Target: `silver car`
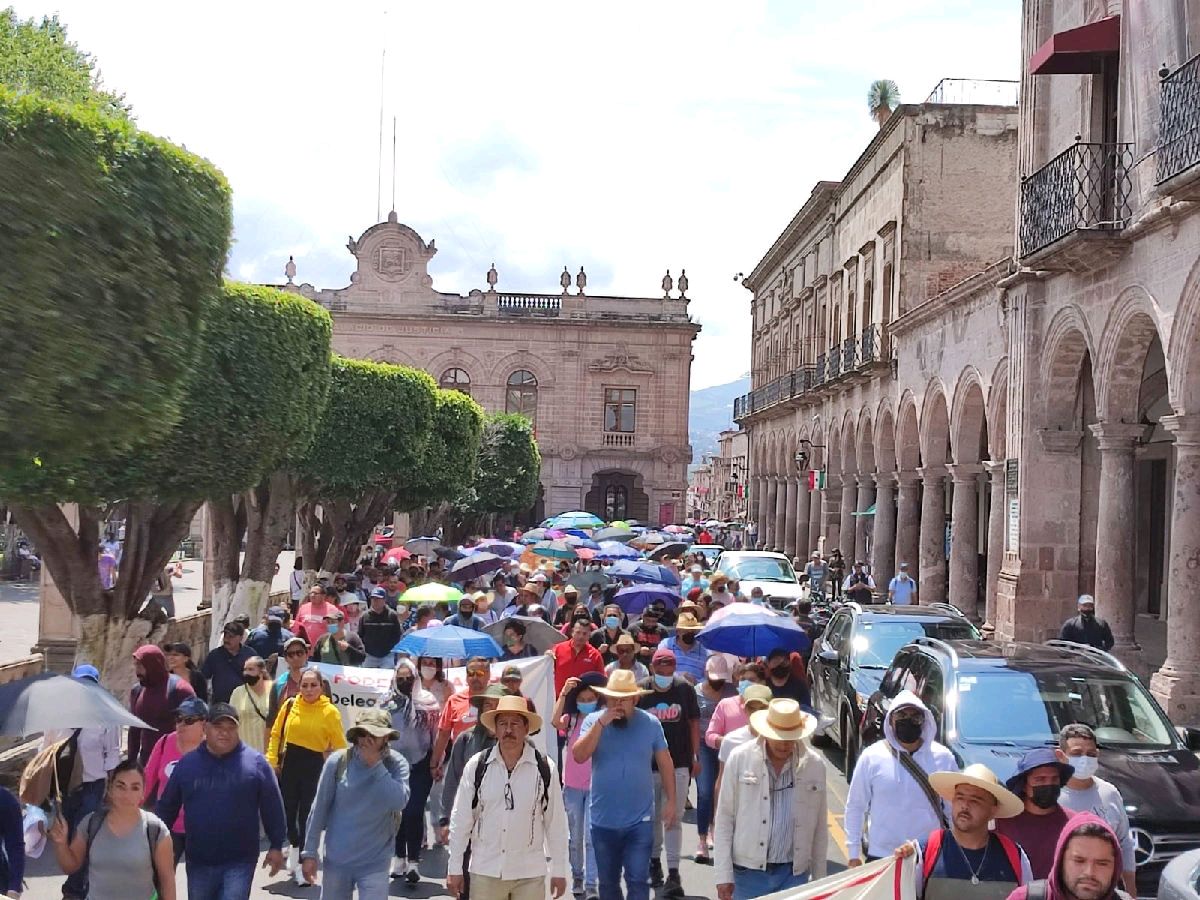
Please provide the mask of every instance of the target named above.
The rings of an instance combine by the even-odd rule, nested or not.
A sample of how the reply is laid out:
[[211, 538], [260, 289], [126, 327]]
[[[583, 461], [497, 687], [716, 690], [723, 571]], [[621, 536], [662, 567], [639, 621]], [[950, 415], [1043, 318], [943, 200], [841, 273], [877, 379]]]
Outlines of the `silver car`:
[[1161, 873], [1158, 892], [1158, 900], [1198, 900], [1200, 896], [1200, 848], [1181, 854], [1167, 864]]

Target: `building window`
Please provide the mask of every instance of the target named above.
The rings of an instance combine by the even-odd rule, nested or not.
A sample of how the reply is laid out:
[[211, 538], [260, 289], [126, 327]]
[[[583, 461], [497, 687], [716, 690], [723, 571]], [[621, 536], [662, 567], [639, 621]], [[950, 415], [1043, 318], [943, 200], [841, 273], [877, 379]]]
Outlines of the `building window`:
[[607, 521], [623, 520], [628, 518], [628, 492], [625, 486], [618, 485], [610, 485], [605, 491], [605, 508]]
[[536, 426], [538, 391], [538, 384], [536, 376], [528, 370], [517, 370], [510, 375], [507, 381], [505, 411], [521, 415], [529, 419]]
[[471, 394], [471, 380], [469, 375], [465, 370], [455, 367], [447, 369], [443, 372], [439, 380], [439, 387], [443, 389], [452, 390], [456, 390], [470, 396]]
[[607, 388], [604, 393], [605, 402], [604, 415], [604, 430], [608, 432], [629, 433], [635, 432], [636, 418], [636, 389]]

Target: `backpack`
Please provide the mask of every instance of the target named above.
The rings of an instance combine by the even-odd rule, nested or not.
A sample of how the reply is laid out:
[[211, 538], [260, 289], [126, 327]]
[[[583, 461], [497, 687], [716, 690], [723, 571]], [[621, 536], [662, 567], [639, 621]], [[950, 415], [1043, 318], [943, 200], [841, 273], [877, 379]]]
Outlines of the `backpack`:
[[[923, 879], [927, 883], [936, 865], [942, 849], [944, 837], [946, 833], [944, 829], [939, 829], [930, 833], [922, 861], [922, 869]], [[1014, 841], [1003, 835], [995, 833], [1000, 842], [1006, 858], [1012, 870], [1015, 874], [1017, 886], [1021, 886], [1022, 868], [1020, 862], [1020, 850]], [[1026, 900], [1039, 900], [1029, 892]], [[1029, 891], [1037, 882], [1030, 882]], [[1042, 881], [1043, 889], [1046, 884]], [[1045, 900], [1044, 896], [1040, 899]]]
[[[154, 892], [150, 900], [156, 900], [160, 895], [160, 884], [157, 869], [154, 863], [154, 855], [156, 847], [163, 837], [163, 833], [159, 825], [151, 821], [145, 821], [153, 878]], [[107, 809], [101, 808], [90, 817], [87, 827], [84, 860], [84, 866], [88, 865], [90, 861], [90, 850], [104, 823], [107, 813]]]
[[59, 805], [66, 795], [82, 783], [82, 761], [78, 749], [79, 729], [75, 729], [69, 736], [40, 750], [23, 770], [19, 782], [18, 797], [23, 804], [39, 806], [51, 801]]
[[[548, 808], [549, 802], [548, 794], [551, 777], [548, 759], [534, 747], [535, 760], [542, 785], [541, 810], [544, 815]], [[495, 744], [485, 750], [474, 773], [474, 791], [471, 807], [473, 811], [478, 808], [480, 790]]]
[[[338, 783], [345, 777], [348, 770], [350, 748], [345, 750], [338, 751], [339, 757], [336, 764], [335, 775], [335, 790]], [[399, 832], [403, 816], [403, 810], [398, 811], [392, 811], [391, 816], [393, 828], [393, 836]]]

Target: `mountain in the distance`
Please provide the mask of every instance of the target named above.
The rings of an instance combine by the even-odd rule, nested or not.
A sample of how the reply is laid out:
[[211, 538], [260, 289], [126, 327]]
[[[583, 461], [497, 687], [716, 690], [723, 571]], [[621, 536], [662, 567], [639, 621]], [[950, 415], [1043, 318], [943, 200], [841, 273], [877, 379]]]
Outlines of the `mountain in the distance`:
[[693, 452], [693, 464], [698, 464], [705, 454], [718, 454], [718, 436], [721, 431], [736, 427], [732, 417], [734, 399], [748, 392], [750, 388], [750, 379], [747, 375], [735, 381], [690, 392], [689, 437]]

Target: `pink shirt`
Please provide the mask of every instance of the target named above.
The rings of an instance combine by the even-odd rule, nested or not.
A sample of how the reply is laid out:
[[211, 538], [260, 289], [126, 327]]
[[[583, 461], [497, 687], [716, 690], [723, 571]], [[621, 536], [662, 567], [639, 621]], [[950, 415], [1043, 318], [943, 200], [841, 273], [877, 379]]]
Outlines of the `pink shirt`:
[[583, 714], [578, 714], [570, 728], [563, 757], [563, 786], [583, 791], [590, 791], [591, 769], [591, 760], [581, 763], [575, 761], [574, 756], [570, 751], [577, 739], [584, 718]]
[[717, 736], [723, 736], [738, 728], [748, 724], [748, 716], [741, 704], [740, 695], [721, 699], [715, 708], [705, 736], [705, 741], [708, 746], [714, 749], [718, 749]]
[[[182, 757], [178, 745], [176, 733], [172, 732], [160, 738], [154, 746], [146, 766], [145, 775], [145, 797], [160, 797], [177, 763]], [[171, 828], [174, 833], [185, 834], [183, 807]]]
[[309, 601], [300, 605], [295, 618], [296, 635], [305, 637], [309, 644], [310, 648], [315, 647], [316, 641], [327, 633], [324, 616], [336, 611], [338, 607], [331, 603], [324, 601], [319, 604]]

